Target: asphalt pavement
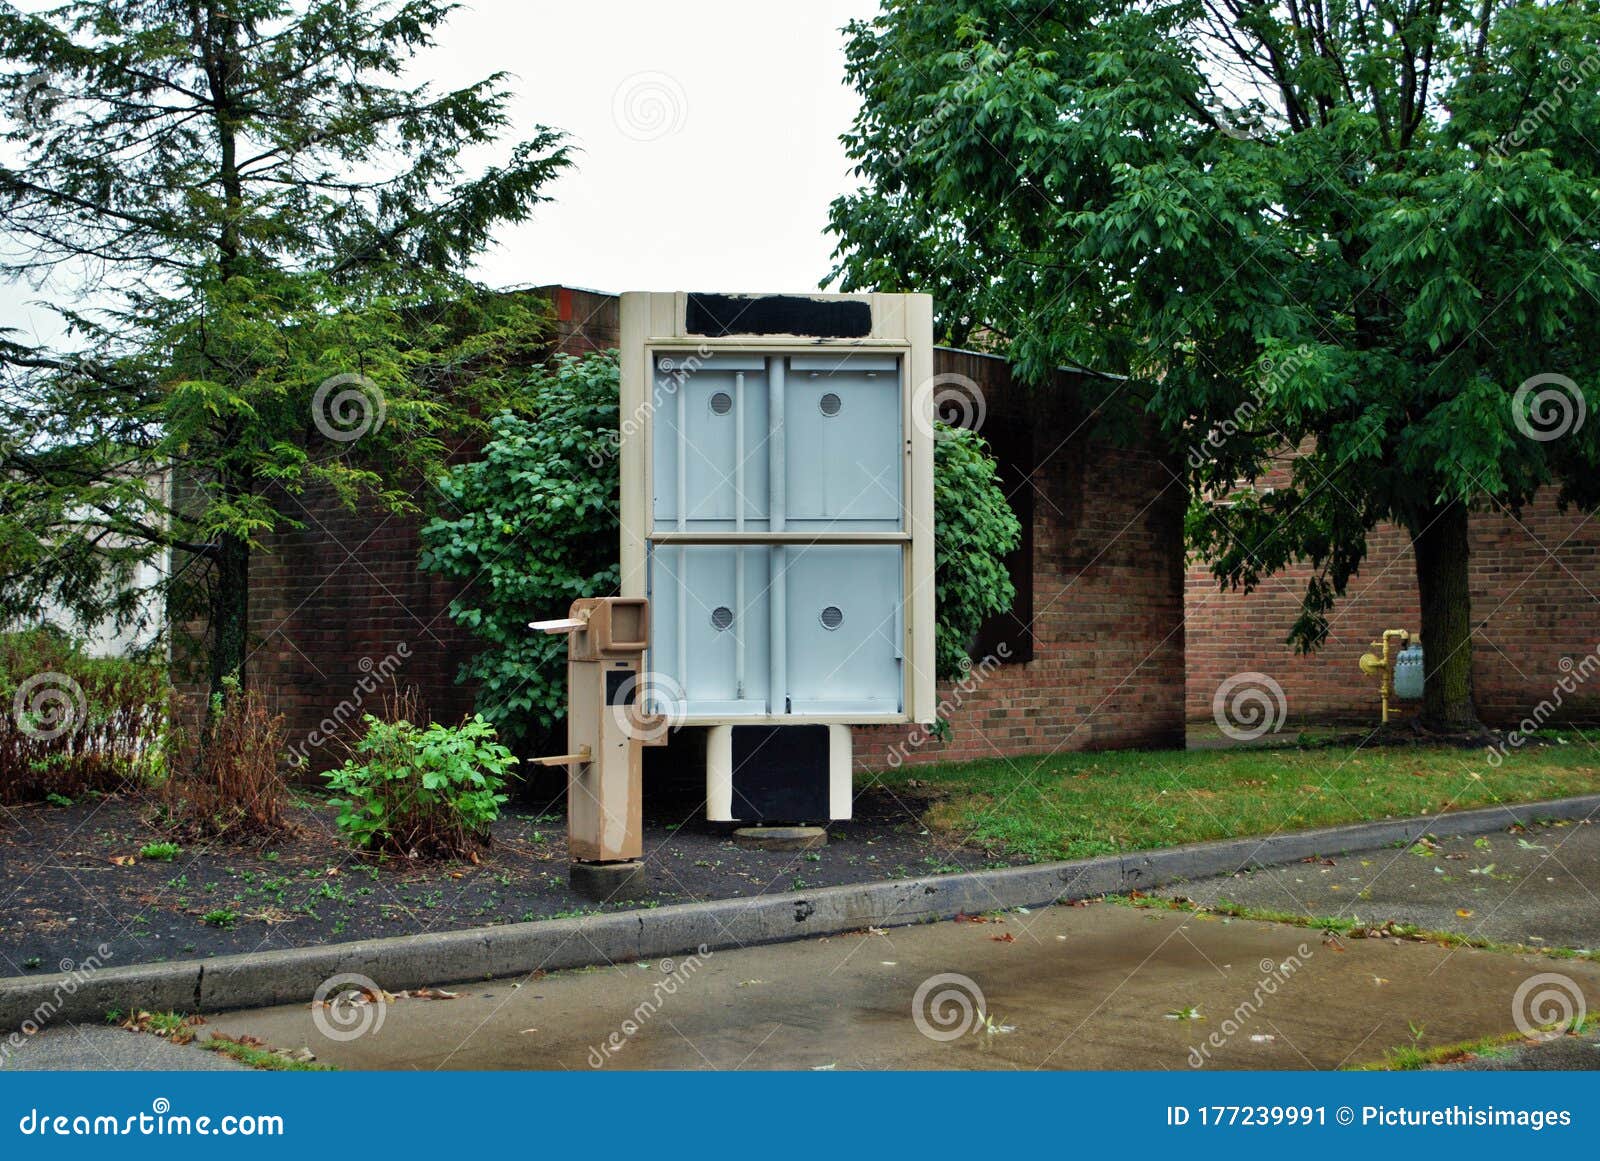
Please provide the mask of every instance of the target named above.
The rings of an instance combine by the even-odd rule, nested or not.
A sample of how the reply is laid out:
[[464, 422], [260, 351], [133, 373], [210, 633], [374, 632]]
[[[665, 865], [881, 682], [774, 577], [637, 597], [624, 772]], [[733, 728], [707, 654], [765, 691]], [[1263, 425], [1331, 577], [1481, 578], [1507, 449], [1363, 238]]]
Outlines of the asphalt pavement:
[[[1374, 850], [1173, 886], [1161, 895], [1311, 919], [1311, 925], [1111, 902], [1060, 906], [511, 979], [453, 983], [419, 994], [388, 996], [379, 977], [368, 995], [330, 1009], [301, 1004], [213, 1015], [203, 1030], [249, 1035], [287, 1053], [308, 1047], [321, 1062], [348, 1069], [1174, 1069], [1325, 1069], [1381, 1062], [1394, 1047], [1434, 1048], [1514, 1032], [1532, 1034], [1552, 1016], [1600, 1011], [1600, 965], [1584, 952], [1600, 946], [1600, 827], [1568, 823]], [[9, 1068], [224, 1068], [232, 1062], [116, 1028], [46, 1030], [7, 1054]], [[1515, 1044], [1452, 1066], [1479, 1068], [1600, 1068], [1594, 1038], [1569, 1037]], [[1354, 939], [1326, 935], [1316, 921], [1334, 916], [1381, 928], [1388, 920], [1567, 954], [1536, 954], [1385, 937]]]

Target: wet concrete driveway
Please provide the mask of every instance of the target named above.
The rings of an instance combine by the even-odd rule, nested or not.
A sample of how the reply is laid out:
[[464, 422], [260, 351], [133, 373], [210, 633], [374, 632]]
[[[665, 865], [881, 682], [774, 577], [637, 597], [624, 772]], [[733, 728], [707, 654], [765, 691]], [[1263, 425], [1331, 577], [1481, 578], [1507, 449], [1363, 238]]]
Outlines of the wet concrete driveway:
[[1156, 893], [1166, 897], [1186, 897], [1207, 906], [1226, 901], [1255, 911], [1323, 918], [1357, 918], [1376, 925], [1392, 921], [1435, 931], [1448, 931], [1483, 940], [1541, 948], [1600, 949], [1600, 825], [1581, 821], [1556, 821], [1549, 824], [1482, 835], [1450, 837], [1405, 848], [1370, 851], [1171, 886]]
[[1518, 987], [1538, 973], [1560, 972], [1593, 1011], [1600, 1002], [1600, 964], [1379, 939], [1325, 943], [1318, 930], [1100, 903], [714, 953], [700, 957], [444, 987], [460, 994], [454, 999], [404, 998], [330, 1014], [299, 1006], [234, 1013], [212, 1019], [216, 1031], [253, 1035], [284, 1051], [309, 1046], [322, 1061], [349, 1069], [736, 1069], [1331, 1068], [1378, 1059], [1391, 1046], [1419, 1042], [1426, 1047], [1513, 1030]]

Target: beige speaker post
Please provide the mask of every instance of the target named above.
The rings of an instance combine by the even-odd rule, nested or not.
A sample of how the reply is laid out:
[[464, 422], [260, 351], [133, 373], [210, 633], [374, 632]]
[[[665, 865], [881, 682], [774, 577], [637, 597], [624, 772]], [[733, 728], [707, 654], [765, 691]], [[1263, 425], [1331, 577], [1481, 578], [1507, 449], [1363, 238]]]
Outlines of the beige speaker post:
[[644, 702], [649, 690], [642, 660], [649, 641], [649, 606], [646, 598], [581, 598], [571, 605], [567, 619], [530, 623], [530, 629], [568, 636], [568, 754], [538, 759], [539, 765], [565, 765], [568, 772], [568, 839], [573, 889], [599, 900], [630, 898], [642, 890], [642, 746], [664, 744], [670, 723], [668, 715], [645, 713]]

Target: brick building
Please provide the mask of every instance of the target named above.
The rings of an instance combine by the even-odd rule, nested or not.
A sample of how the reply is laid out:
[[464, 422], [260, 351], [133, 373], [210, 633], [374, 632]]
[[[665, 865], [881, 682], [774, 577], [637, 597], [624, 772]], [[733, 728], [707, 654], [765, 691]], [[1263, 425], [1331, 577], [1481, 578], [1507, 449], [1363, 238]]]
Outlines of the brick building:
[[[1379, 712], [1375, 682], [1359, 671], [1356, 660], [1386, 628], [1420, 629], [1414, 560], [1408, 536], [1398, 528], [1382, 527], [1369, 538], [1369, 556], [1330, 616], [1330, 639], [1315, 656], [1298, 656], [1284, 640], [1295, 618], [1308, 570], [1290, 570], [1269, 579], [1252, 595], [1220, 591], [1202, 562], [1190, 562], [1186, 583], [1187, 714], [1191, 722], [1211, 721], [1214, 692], [1230, 675], [1252, 671], [1267, 674], [1284, 689], [1288, 725], [1335, 721], [1372, 722]], [[1542, 497], [1516, 518], [1506, 511], [1473, 514], [1470, 571], [1474, 635], [1474, 679], [1479, 714], [1491, 725], [1511, 727], [1531, 713], [1577, 660], [1600, 649], [1600, 526], [1580, 511], [1560, 512], [1552, 497]], [[1553, 722], [1600, 725], [1600, 688], [1581, 687], [1567, 695]]]
[[943, 683], [939, 691], [953, 729], [947, 743], [921, 739], [921, 732], [887, 728], [856, 730], [856, 758], [864, 769], [899, 762], [959, 760], [1089, 749], [1182, 745], [1183, 623], [1182, 524], [1185, 502], [1181, 479], [1152, 452], [1093, 444], [1073, 403], [1076, 375], [1063, 372], [1047, 396], [1013, 383], [1003, 359], [940, 347], [935, 353], [936, 374], [963, 375], [978, 384], [987, 408], [980, 429], [997, 457], [1004, 487], [1024, 528], [1023, 542], [1010, 566], [1018, 594], [1014, 609], [986, 626], [975, 651], [979, 658], [1009, 656], [1010, 661], [958, 685]]
[[[995, 451], [1009, 498], [1024, 527], [1024, 542], [1010, 563], [1019, 594], [1014, 609], [984, 628], [974, 677], [939, 689], [952, 730], [940, 740], [903, 728], [860, 729], [855, 736], [858, 766], [1045, 754], [1059, 750], [1182, 745], [1186, 722], [1211, 722], [1214, 691], [1229, 675], [1264, 672], [1284, 687], [1289, 723], [1371, 720], [1377, 711], [1373, 684], [1354, 663], [1375, 635], [1387, 627], [1418, 628], [1415, 580], [1407, 538], [1394, 528], [1375, 532], [1367, 562], [1334, 612], [1330, 641], [1318, 655], [1299, 658], [1284, 642], [1306, 578], [1294, 571], [1269, 579], [1255, 595], [1218, 591], [1202, 564], [1184, 562], [1181, 527], [1186, 498], [1180, 475], [1152, 452], [1091, 443], [1073, 405], [1075, 375], [1066, 372], [1044, 398], [1013, 382], [1003, 359], [940, 347], [935, 372], [969, 378], [981, 392], [986, 411], [980, 429]], [[252, 675], [288, 718], [290, 743], [317, 765], [334, 759], [326, 739], [396, 686], [415, 688], [432, 716], [451, 721], [472, 708], [472, 690], [455, 682], [458, 667], [476, 644], [446, 613], [457, 586], [417, 569], [420, 520], [345, 511], [308, 498], [287, 501], [306, 528], [279, 532], [252, 561]], [[1549, 693], [1564, 661], [1600, 647], [1600, 526], [1543, 501], [1516, 519], [1491, 513], [1474, 518], [1472, 567], [1479, 705], [1490, 722], [1513, 724]], [[593, 291], [551, 286], [555, 350], [578, 354], [615, 347], [618, 340], [618, 300]], [[1600, 723], [1600, 688], [1571, 697], [1558, 720]]]
[[[941, 687], [952, 730], [938, 742], [891, 727], [859, 731], [856, 752], [860, 765], [1048, 753], [1054, 750], [1181, 744], [1183, 729], [1183, 625], [1182, 496], [1171, 472], [1149, 453], [1090, 446], [1072, 415], [1073, 376], [1065, 374], [1049, 401], [1039, 401], [1012, 380], [1002, 358], [940, 348], [935, 372], [968, 377], [979, 386], [986, 412], [981, 429], [996, 451], [1007, 490], [1025, 529], [1024, 542], [1011, 564], [1019, 595], [1013, 612], [986, 626], [979, 649], [994, 658], [962, 687]], [[454, 682], [458, 667], [475, 645], [446, 613], [457, 587], [417, 568], [420, 520], [320, 507], [310, 498], [290, 505], [305, 528], [276, 533], [252, 562], [252, 678], [287, 716], [290, 744], [316, 765], [333, 761], [325, 739], [396, 686], [414, 686], [431, 715], [448, 721], [470, 710], [473, 691]], [[617, 345], [617, 299], [593, 291], [547, 287], [555, 318], [555, 349], [577, 354]]]

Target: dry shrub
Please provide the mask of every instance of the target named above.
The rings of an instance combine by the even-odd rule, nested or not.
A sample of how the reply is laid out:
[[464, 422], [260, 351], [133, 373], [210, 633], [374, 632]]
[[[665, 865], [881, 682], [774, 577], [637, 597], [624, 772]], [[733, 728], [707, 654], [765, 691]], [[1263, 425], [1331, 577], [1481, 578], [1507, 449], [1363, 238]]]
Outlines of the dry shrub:
[[227, 694], [215, 702], [198, 751], [181, 764], [182, 773], [168, 779], [163, 788], [169, 824], [191, 837], [233, 840], [261, 840], [293, 833], [296, 828], [286, 815], [287, 789], [280, 762], [284, 752], [286, 733], [284, 715], [271, 713], [261, 692], [243, 689], [230, 678]]
[[[374, 716], [380, 721], [391, 724], [402, 722], [414, 723], [431, 721], [431, 715], [422, 697], [420, 689], [413, 684], [385, 692], [381, 700], [381, 707]], [[356, 756], [360, 736], [352, 736], [342, 741], [346, 758]]]
[[42, 801], [54, 794], [73, 799], [91, 791], [112, 792], [140, 784], [161, 772], [167, 752], [172, 693], [163, 666], [130, 659], [87, 657], [70, 638], [47, 628], [0, 635], [0, 805]]

